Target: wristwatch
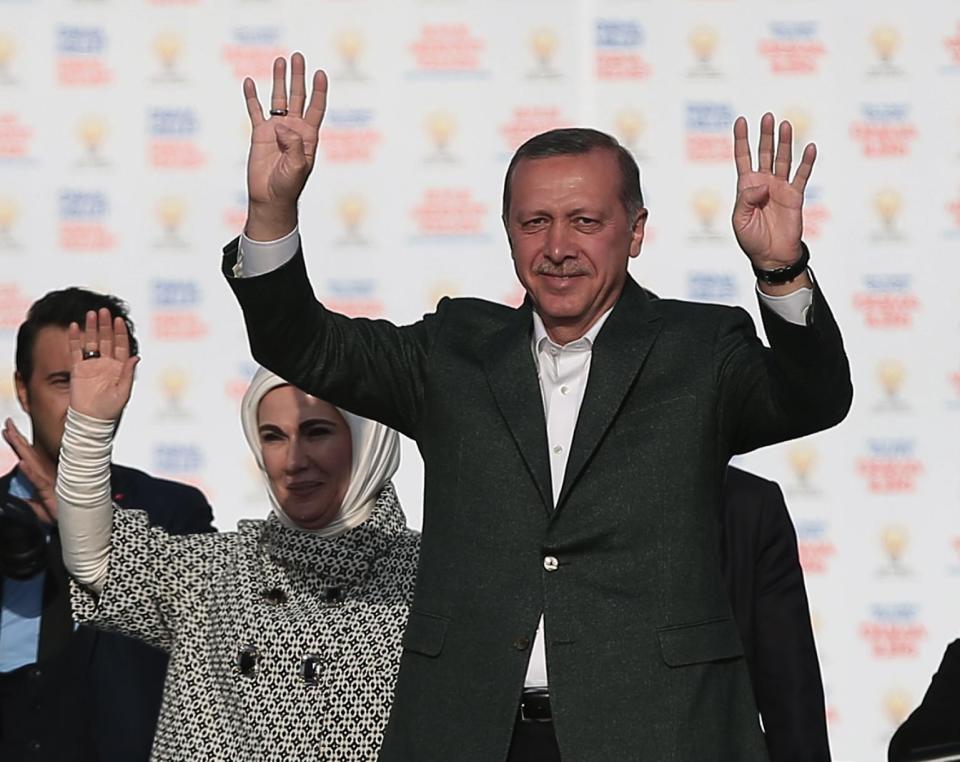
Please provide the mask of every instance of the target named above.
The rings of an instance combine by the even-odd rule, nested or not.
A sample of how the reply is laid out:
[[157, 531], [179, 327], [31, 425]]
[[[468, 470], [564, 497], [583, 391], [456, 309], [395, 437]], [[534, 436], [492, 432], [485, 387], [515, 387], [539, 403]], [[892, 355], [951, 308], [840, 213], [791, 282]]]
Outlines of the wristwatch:
[[753, 270], [757, 278], [763, 282], [772, 285], [776, 285], [790, 282], [799, 276], [807, 269], [809, 261], [809, 251], [805, 243], [801, 241], [800, 243], [802, 252], [800, 257], [794, 264], [787, 266], [770, 270], [765, 270], [753, 265]]

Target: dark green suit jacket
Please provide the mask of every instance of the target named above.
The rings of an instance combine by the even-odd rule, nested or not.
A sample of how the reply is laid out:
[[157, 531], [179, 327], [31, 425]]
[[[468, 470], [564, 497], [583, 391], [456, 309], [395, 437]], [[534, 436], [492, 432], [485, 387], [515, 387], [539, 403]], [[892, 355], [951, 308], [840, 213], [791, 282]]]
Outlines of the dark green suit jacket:
[[[843, 418], [852, 399], [849, 372], [838, 329], [820, 292], [815, 292], [812, 326], [798, 328], [767, 312], [763, 317], [774, 351], [762, 347], [744, 310], [653, 298], [630, 279], [594, 344], [590, 373], [559, 500], [553, 506], [543, 408], [531, 347], [532, 318], [529, 303], [515, 309], [476, 299], [443, 299], [434, 313], [405, 328], [381, 320], [351, 319], [329, 312], [314, 299], [301, 254], [274, 272], [250, 279], [231, 279], [237, 242], [225, 249], [224, 271], [243, 309], [253, 354], [259, 362], [314, 395], [393, 427], [417, 441], [425, 466], [423, 536], [418, 577], [391, 717], [380, 759], [410, 762], [496, 762], [506, 758], [537, 620], [544, 614], [551, 698], [558, 741], [565, 760], [736, 761], [767, 759], [742, 648], [720, 571], [717, 515], [725, 466], [730, 455], [832, 426]], [[544, 568], [547, 555], [558, 559], [558, 569]]]

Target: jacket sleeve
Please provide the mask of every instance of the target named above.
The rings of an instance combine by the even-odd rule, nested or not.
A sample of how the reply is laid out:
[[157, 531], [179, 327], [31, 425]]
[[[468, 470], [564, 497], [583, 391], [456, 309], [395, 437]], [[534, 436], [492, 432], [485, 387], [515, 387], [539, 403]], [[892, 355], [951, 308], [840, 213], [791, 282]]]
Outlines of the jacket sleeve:
[[98, 595], [71, 580], [71, 599], [76, 622], [131, 636], [169, 652], [177, 638], [178, 630], [198, 617], [215, 568], [229, 551], [228, 543], [235, 535], [214, 533], [174, 536], [157, 527], [151, 527], [145, 511], [130, 509], [115, 509], [114, 513], [108, 569], [102, 592]]
[[779, 487], [768, 482], [764, 487], [756, 564], [755, 635], [755, 692], [764, 727], [771, 762], [822, 762], [830, 759], [823, 688], [795, 531]]
[[183, 500], [177, 503], [177, 510], [172, 513], [170, 522], [166, 528], [173, 534], [207, 533], [216, 531], [213, 525], [213, 514], [211, 506], [204, 495], [197, 489], [183, 484]]
[[726, 455], [741, 453], [825, 429], [840, 422], [849, 410], [853, 394], [849, 366], [838, 327], [818, 285], [815, 290], [807, 326], [797, 326], [781, 318], [761, 303], [761, 314], [770, 347], [764, 347], [757, 336], [751, 319], [743, 309], [734, 310], [730, 318], [718, 322], [715, 343], [715, 361], [718, 375], [720, 431]]
[[932, 757], [936, 751], [938, 757], [960, 753], [960, 724], [957, 720], [960, 703], [960, 638], [949, 645], [920, 705], [898, 729], [891, 740], [888, 751], [889, 762], [904, 762], [928, 757], [922, 753], [924, 749]]
[[307, 276], [302, 251], [280, 268], [259, 276], [238, 279], [232, 275], [238, 244], [236, 239], [224, 249], [223, 272], [242, 309], [253, 356], [259, 363], [305, 391], [359, 415], [377, 420], [411, 437], [415, 438], [424, 396], [425, 364], [441, 322], [442, 302], [438, 312], [408, 326], [398, 327], [386, 321], [347, 317], [327, 310], [315, 297]]

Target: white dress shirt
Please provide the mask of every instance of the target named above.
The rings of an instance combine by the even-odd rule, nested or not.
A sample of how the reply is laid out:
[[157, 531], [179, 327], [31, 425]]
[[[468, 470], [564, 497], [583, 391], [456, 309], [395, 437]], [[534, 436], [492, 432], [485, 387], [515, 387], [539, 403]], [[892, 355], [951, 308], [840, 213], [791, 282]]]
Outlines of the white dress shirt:
[[[556, 505], [562, 486], [574, 432], [588, 379], [594, 341], [613, 308], [600, 317], [582, 338], [561, 346], [549, 338], [542, 320], [537, 312], [533, 311], [533, 330], [532, 349], [537, 368], [546, 424], [553, 502]], [[544, 687], [548, 686], [544, 634], [544, 620], [541, 614], [525, 678], [525, 687]]]
[[[594, 324], [582, 338], [562, 346], [555, 343], [548, 336], [540, 316], [534, 310], [532, 348], [537, 367], [546, 424], [553, 499], [555, 504], [562, 487], [569, 451], [589, 375], [593, 344], [609, 314], [609, 309]], [[296, 227], [291, 233], [274, 242], [255, 242], [242, 235], [234, 275], [238, 277], [251, 277], [267, 273], [281, 266], [294, 257], [300, 245], [299, 231]], [[766, 305], [783, 319], [797, 325], [806, 325], [807, 313], [812, 303], [812, 289], [804, 288], [785, 296], [771, 296], [760, 291], [758, 285], [757, 293]], [[544, 636], [544, 620], [541, 614], [528, 665], [525, 681], [526, 687], [546, 687], [548, 683]]]

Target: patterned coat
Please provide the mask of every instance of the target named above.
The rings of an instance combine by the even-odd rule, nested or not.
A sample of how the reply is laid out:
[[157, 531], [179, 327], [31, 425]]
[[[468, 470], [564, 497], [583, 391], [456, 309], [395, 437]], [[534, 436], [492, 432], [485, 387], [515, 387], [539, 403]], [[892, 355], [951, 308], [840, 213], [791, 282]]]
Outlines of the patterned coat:
[[391, 483], [380, 492], [370, 519], [356, 528], [330, 540], [283, 527], [276, 519], [240, 521], [236, 533], [174, 536], [149, 526], [142, 511], [115, 511], [107, 581], [100, 599], [74, 584], [73, 601], [77, 620], [132, 635], [171, 652], [152, 760], [189, 760], [277, 760], [376, 760], [389, 713], [417, 566], [420, 534], [408, 529]]

